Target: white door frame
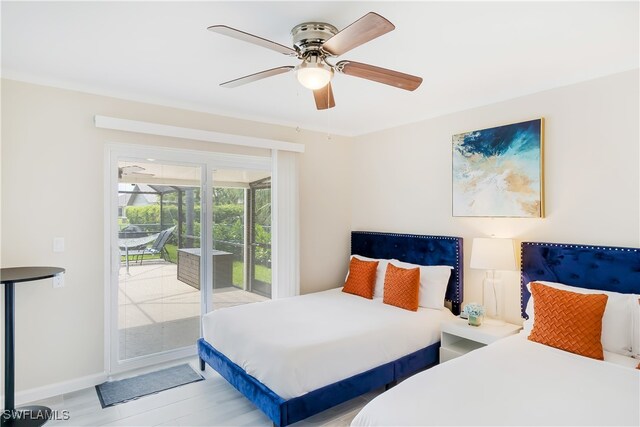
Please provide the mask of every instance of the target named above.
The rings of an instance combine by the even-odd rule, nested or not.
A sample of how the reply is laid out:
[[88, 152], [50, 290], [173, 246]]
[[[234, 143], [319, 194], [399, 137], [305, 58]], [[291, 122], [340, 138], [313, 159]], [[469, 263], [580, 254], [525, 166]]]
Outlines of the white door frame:
[[[201, 247], [204, 253], [210, 253], [214, 246], [211, 238], [213, 185], [211, 185], [211, 172], [215, 169], [269, 170], [273, 174], [271, 157], [264, 157], [226, 154], [222, 153], [117, 143], [107, 143], [105, 147], [104, 190], [104, 367], [108, 375], [181, 358], [197, 355], [195, 343], [189, 347], [120, 361], [118, 355], [118, 326], [117, 321], [118, 277], [117, 273], [120, 266], [120, 254], [117, 239], [117, 210], [118, 162], [122, 160], [135, 159], [142, 160], [152, 158], [159, 163], [201, 167], [201, 187], [203, 196], [201, 200]], [[202, 257], [200, 283], [211, 283], [213, 276], [211, 257]], [[212, 301], [209, 294], [208, 286], [201, 286], [201, 314], [212, 310]]]

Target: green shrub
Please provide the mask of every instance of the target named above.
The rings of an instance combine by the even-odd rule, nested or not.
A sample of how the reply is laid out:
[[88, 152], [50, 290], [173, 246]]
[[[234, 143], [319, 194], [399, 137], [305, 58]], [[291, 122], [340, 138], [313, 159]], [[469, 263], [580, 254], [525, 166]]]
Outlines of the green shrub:
[[[214, 223], [213, 228], [213, 234], [214, 242], [229, 242], [241, 245], [244, 241], [244, 205], [229, 203], [230, 204], [214, 205], [213, 210]], [[144, 206], [130, 206], [125, 209], [126, 218], [122, 220], [139, 226], [160, 224], [160, 202]], [[261, 218], [268, 223], [264, 226], [260, 224], [255, 225], [256, 243], [271, 244], [270, 226], [270, 206], [265, 204], [261, 210], [262, 216], [268, 213], [269, 217]], [[178, 205], [169, 200], [163, 204], [163, 224], [164, 228], [178, 224]], [[256, 263], [269, 266], [271, 258], [271, 248], [256, 246]], [[193, 235], [200, 235], [201, 226], [200, 221], [200, 204], [196, 203], [194, 207], [194, 214]], [[230, 201], [234, 199], [238, 200], [238, 194], [228, 191], [223, 194], [222, 200]], [[177, 233], [169, 240], [177, 245]], [[183, 228], [183, 240], [187, 229]], [[230, 250], [225, 246], [222, 250]]]

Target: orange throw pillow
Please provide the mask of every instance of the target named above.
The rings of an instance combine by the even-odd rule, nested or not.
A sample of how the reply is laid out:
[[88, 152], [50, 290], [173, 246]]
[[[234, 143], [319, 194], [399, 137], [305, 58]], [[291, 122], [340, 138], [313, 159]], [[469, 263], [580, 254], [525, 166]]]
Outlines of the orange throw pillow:
[[383, 303], [393, 305], [408, 310], [417, 311], [419, 303], [420, 269], [418, 268], [407, 269], [401, 268], [389, 263], [387, 267], [384, 284]]
[[371, 299], [373, 298], [376, 273], [379, 262], [377, 261], [364, 261], [353, 257], [350, 262], [349, 273], [342, 291], [348, 293]]
[[546, 345], [584, 356], [600, 360], [604, 360], [603, 349], [601, 342], [602, 320], [608, 297], [603, 294], [580, 294], [550, 287], [537, 283], [531, 283], [531, 289], [534, 300], [534, 325], [528, 339]]

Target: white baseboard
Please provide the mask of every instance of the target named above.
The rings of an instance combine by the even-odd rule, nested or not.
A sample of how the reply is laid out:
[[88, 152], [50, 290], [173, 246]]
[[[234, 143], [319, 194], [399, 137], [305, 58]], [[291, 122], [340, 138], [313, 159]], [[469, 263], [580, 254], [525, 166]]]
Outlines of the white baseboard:
[[[27, 403], [52, 397], [94, 386], [105, 382], [107, 378], [107, 374], [104, 372], [70, 380], [16, 392], [15, 399], [16, 407]], [[1, 395], [0, 402], [4, 408], [4, 395]]]

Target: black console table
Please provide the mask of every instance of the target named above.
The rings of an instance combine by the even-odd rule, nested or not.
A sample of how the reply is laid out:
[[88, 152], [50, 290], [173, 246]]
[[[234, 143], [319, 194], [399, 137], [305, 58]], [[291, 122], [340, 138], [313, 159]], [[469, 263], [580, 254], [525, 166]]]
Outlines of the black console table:
[[15, 368], [15, 303], [14, 288], [17, 283], [33, 281], [51, 278], [56, 275], [64, 273], [65, 269], [54, 267], [18, 267], [14, 268], [0, 268], [0, 282], [5, 285], [5, 399], [4, 410], [0, 417], [0, 425], [5, 426], [40, 426], [44, 424], [51, 418], [52, 412], [50, 408], [43, 406], [28, 406], [15, 409], [14, 392]]

